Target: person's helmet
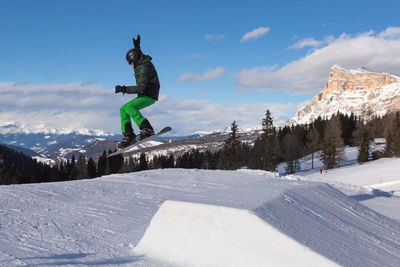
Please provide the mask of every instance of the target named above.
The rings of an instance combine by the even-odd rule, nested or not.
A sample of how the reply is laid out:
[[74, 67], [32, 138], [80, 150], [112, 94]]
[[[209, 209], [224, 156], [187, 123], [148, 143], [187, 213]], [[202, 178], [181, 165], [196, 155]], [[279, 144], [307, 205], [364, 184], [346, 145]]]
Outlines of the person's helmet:
[[129, 65], [130, 64], [133, 62], [136, 66], [137, 61], [139, 60], [142, 55], [142, 52], [140, 48], [140, 36], [138, 33], [137, 38], [138, 39], [133, 38], [133, 40], [134, 48], [128, 51], [126, 55], [126, 59]]
[[126, 55], [126, 59], [129, 65], [130, 64], [133, 62], [136, 66], [136, 63], [140, 58], [142, 54], [141, 50], [137, 49], [134, 48], [134, 49], [129, 50]]

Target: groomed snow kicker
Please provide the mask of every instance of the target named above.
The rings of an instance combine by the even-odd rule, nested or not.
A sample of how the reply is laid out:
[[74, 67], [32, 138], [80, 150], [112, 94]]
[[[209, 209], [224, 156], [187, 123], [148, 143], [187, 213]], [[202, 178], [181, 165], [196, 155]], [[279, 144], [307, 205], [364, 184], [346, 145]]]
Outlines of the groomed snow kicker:
[[266, 202], [253, 210], [259, 218], [276, 227], [281, 232], [329, 259], [343, 266], [391, 266], [396, 267], [400, 266], [400, 224], [368, 208], [329, 185], [322, 183], [314, 183], [285, 190], [274, 200]]
[[261, 219], [251, 211], [247, 210], [210, 205], [173, 201], [165, 201], [154, 216], [142, 239], [134, 250], [136, 255], [143, 255], [169, 264], [183, 266], [338, 266], [333, 262], [295, 241]]

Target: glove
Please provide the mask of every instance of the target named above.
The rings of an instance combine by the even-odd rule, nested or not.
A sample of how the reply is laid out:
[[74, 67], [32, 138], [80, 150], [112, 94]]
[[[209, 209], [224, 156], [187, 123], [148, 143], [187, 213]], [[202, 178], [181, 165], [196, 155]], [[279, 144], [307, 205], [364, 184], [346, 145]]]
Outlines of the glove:
[[141, 50], [140, 47], [140, 36], [138, 33], [136, 41], [134, 37], [133, 40], [133, 42], [135, 50], [136, 49]]
[[122, 86], [119, 85], [115, 86], [115, 93], [120, 93], [121, 91], [124, 95], [126, 92], [127, 88], [126, 86]]

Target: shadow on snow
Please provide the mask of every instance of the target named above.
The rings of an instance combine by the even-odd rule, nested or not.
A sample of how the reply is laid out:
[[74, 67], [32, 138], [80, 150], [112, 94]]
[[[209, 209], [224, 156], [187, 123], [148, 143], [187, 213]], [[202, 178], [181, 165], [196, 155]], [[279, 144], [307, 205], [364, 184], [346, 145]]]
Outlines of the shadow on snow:
[[[40, 260], [47, 261], [40, 263], [34, 264], [30, 264], [30, 266], [54, 266], [75, 265], [84, 265], [93, 266], [110, 265], [114, 265], [129, 264], [143, 259], [143, 256], [131, 256], [119, 258], [110, 259], [88, 260], [82, 260], [86, 257], [95, 254], [93, 253], [72, 253], [68, 254], [63, 254], [53, 255], [46, 257], [36, 257], [26, 258], [24, 259]], [[53, 262], [47, 262], [51, 260]]]
[[377, 189], [373, 189], [370, 195], [366, 193], [364, 194], [354, 195], [349, 197], [357, 201], [364, 201], [378, 197], [384, 197], [389, 198], [393, 197], [393, 193], [395, 192], [388, 192]]

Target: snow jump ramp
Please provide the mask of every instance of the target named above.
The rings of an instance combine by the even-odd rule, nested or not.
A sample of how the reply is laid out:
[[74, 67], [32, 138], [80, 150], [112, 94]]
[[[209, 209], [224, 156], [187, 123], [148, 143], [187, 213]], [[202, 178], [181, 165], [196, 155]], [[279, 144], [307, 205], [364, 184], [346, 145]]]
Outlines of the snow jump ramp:
[[142, 239], [134, 250], [135, 255], [143, 255], [170, 264], [178, 266], [339, 266], [333, 262], [284, 234], [249, 210], [210, 205], [173, 201], [165, 201], [154, 216]]

